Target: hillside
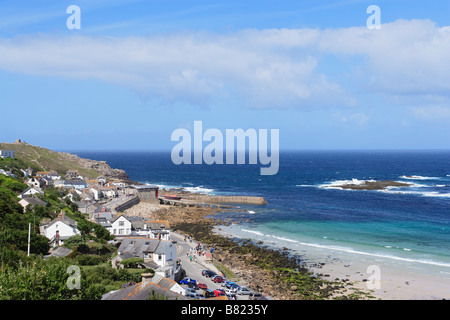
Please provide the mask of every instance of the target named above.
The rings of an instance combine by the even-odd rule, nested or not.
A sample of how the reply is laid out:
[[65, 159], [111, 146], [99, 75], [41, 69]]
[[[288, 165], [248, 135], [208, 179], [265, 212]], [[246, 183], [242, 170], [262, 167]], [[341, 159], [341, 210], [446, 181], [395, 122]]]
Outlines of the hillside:
[[113, 169], [104, 161], [97, 161], [81, 158], [75, 155], [61, 152], [57, 152], [44, 148], [38, 146], [34, 146], [26, 143], [0, 143], [0, 149], [5, 150], [15, 150], [15, 157], [31, 164], [34, 164], [45, 171], [54, 170], [63, 176], [68, 170], [78, 170], [79, 173], [86, 178], [91, 179], [95, 178], [101, 175], [111, 178], [115, 178], [124, 180], [128, 180], [128, 176], [123, 170], [117, 169]]

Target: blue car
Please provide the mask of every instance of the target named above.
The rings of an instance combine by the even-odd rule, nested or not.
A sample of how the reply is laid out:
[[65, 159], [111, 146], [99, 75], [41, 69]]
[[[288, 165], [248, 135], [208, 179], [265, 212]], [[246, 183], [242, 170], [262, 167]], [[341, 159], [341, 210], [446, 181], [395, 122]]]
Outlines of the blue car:
[[191, 278], [185, 278], [178, 283], [183, 284], [189, 285], [187, 284], [191, 283], [196, 284], [196, 280]]

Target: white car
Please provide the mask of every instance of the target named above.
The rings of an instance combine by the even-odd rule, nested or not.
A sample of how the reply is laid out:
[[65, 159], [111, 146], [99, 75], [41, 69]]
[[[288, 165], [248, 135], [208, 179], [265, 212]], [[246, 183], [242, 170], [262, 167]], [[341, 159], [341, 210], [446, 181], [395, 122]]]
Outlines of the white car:
[[241, 288], [237, 290], [237, 294], [240, 295], [250, 295], [252, 292], [246, 287], [241, 287]]
[[236, 294], [236, 290], [234, 289], [227, 289], [225, 292], [226, 295], [229, 296], [235, 296]]

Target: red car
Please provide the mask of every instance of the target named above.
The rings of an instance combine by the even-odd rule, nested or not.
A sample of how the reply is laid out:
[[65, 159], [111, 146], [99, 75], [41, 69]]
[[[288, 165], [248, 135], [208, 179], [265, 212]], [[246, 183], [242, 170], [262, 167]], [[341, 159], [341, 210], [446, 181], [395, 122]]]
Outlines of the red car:
[[206, 290], [207, 289], [207, 285], [203, 283], [199, 283], [197, 284], [200, 289]]
[[223, 296], [225, 295], [225, 292], [223, 290], [219, 289], [215, 290], [212, 292], [214, 293], [216, 297]]
[[225, 281], [227, 281], [227, 280], [220, 276], [216, 276], [213, 280], [214, 283], [221, 283]]

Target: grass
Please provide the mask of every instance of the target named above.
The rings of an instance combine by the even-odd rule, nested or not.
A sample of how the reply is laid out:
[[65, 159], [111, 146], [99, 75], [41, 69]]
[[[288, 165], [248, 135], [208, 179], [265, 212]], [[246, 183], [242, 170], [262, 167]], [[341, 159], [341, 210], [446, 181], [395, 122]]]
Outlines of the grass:
[[69, 170], [77, 170], [82, 175], [89, 178], [96, 178], [99, 174], [93, 169], [87, 169], [82, 167], [75, 161], [70, 161], [57, 152], [44, 148], [27, 144], [14, 144], [0, 143], [0, 149], [7, 150], [15, 150], [15, 157], [22, 160], [35, 165], [46, 171], [53, 170], [59, 174], [64, 175]]
[[227, 280], [234, 281], [238, 281], [238, 278], [233, 274], [231, 270], [230, 270], [218, 261], [214, 261], [213, 263], [216, 268], [221, 272], [222, 272]]

